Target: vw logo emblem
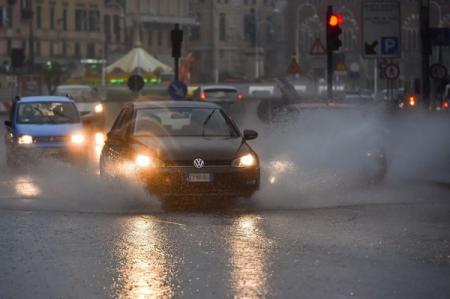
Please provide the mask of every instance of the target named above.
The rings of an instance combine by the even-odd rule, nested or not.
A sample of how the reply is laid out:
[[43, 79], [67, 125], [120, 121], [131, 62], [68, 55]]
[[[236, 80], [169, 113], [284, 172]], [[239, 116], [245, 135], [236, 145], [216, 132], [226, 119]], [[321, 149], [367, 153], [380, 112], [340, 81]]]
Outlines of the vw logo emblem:
[[198, 169], [203, 168], [205, 163], [204, 164], [204, 160], [200, 158], [196, 158], [193, 162], [194, 167]]

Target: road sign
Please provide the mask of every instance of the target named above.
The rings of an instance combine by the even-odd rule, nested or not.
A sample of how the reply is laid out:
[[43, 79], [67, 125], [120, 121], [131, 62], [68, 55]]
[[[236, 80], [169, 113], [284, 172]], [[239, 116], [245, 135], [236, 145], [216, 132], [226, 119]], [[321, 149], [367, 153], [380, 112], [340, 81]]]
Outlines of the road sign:
[[362, 27], [363, 27], [362, 34], [362, 53], [365, 58], [399, 57], [401, 53], [400, 38], [401, 34], [400, 23], [401, 18], [399, 2], [394, 0], [368, 0], [363, 2], [362, 7], [362, 14], [363, 18]]
[[170, 84], [168, 88], [168, 92], [172, 99], [175, 100], [184, 100], [186, 96], [187, 92], [188, 89], [186, 84], [185, 83], [181, 81], [175, 80]]
[[430, 66], [430, 75], [432, 79], [437, 80], [441, 80], [446, 78], [447, 76], [447, 69], [444, 65], [439, 63], [436, 63]]
[[384, 73], [385, 77], [389, 80], [395, 80], [399, 78], [400, 73], [400, 69], [398, 65], [398, 64], [391, 63], [387, 65], [386, 66], [384, 69]]
[[309, 54], [312, 55], [324, 55], [326, 54], [326, 50], [323, 44], [319, 38], [316, 38], [310, 49]]
[[127, 82], [127, 84], [130, 90], [134, 92], [138, 92], [143, 88], [145, 83], [144, 82], [143, 78], [139, 75], [135, 74], [130, 76]]
[[441, 46], [450, 46], [450, 28], [430, 28], [431, 37], [431, 41], [432, 45]]
[[291, 56], [290, 64], [289, 62], [287, 73], [290, 74], [300, 74], [301, 72], [300, 66], [299, 65], [296, 59], [296, 58], [295, 54]]

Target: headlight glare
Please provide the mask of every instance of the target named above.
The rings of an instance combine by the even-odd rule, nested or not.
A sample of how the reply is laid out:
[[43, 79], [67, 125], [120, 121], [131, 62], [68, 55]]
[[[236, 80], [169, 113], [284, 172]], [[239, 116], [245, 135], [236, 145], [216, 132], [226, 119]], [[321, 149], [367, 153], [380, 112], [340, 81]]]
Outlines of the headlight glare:
[[94, 109], [95, 109], [96, 114], [97, 113], [99, 113], [103, 112], [103, 105], [101, 104], [97, 104]]
[[95, 139], [96, 145], [101, 146], [103, 146], [105, 142], [105, 138], [106, 139], [104, 134], [99, 132], [98, 131], [95, 135]]
[[71, 136], [71, 140], [73, 144], [75, 144], [79, 145], [84, 143], [85, 141], [85, 137], [81, 134], [74, 134]]
[[135, 161], [136, 165], [142, 168], [146, 168], [151, 166], [154, 165], [152, 158], [149, 156], [141, 154], [138, 154], [135, 159]]
[[31, 135], [24, 135], [18, 138], [18, 143], [21, 144], [31, 144], [33, 143], [33, 139]]
[[232, 166], [237, 167], [251, 167], [256, 165], [256, 159], [254, 155], [250, 153], [249, 153], [238, 158], [233, 161]]

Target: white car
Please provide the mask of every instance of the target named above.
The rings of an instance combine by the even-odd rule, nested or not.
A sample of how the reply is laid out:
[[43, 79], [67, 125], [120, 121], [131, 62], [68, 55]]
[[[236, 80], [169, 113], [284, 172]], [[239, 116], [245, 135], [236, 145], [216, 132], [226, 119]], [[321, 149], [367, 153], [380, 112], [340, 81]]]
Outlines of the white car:
[[103, 129], [105, 124], [104, 107], [101, 96], [96, 88], [86, 85], [59, 85], [56, 90], [56, 95], [61, 96], [67, 96], [71, 98], [75, 103], [79, 111], [84, 124], [90, 127], [97, 129]]

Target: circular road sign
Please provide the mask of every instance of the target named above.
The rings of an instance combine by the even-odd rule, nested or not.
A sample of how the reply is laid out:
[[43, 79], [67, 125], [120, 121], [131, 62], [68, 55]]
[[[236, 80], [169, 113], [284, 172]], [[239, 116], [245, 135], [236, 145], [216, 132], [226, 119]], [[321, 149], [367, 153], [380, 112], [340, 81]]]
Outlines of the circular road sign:
[[444, 65], [439, 63], [436, 63], [430, 66], [430, 74], [431, 78], [437, 80], [441, 80], [447, 77], [447, 69]]
[[385, 77], [389, 80], [395, 80], [399, 78], [400, 73], [400, 69], [398, 65], [399, 64], [390, 63], [389, 65], [388, 63], [384, 69], [384, 73]]
[[134, 92], [138, 92], [144, 87], [144, 83], [145, 84], [143, 79], [142, 76], [135, 74], [133, 75], [131, 75], [128, 79], [127, 84], [130, 90]]
[[186, 84], [185, 83], [181, 81], [175, 80], [170, 84], [168, 88], [168, 92], [172, 99], [175, 100], [184, 100], [187, 94], [188, 89]]

